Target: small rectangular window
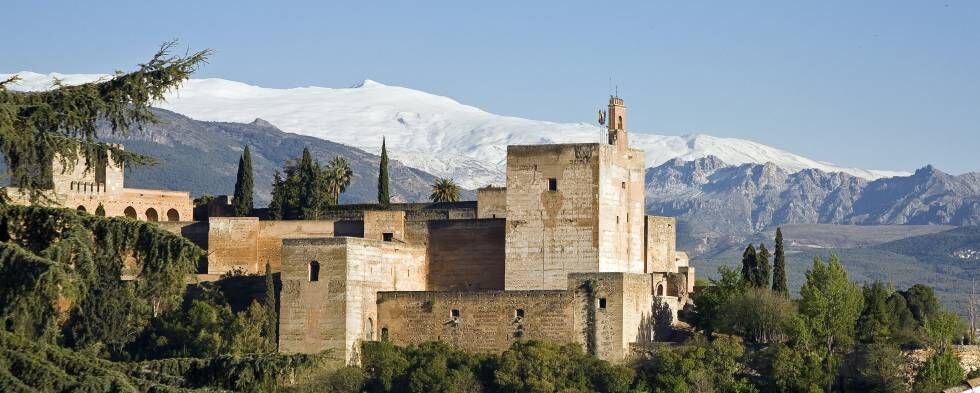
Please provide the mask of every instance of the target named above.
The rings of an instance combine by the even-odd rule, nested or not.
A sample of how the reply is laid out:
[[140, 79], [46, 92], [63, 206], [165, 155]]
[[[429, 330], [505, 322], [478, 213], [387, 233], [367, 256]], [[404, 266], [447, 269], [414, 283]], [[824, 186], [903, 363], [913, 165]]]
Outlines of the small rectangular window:
[[557, 191], [557, 179], [555, 178], [549, 178], [548, 181], [549, 191]]
[[457, 309], [452, 309], [451, 312], [451, 318], [456, 319], [458, 319], [460, 316], [460, 311]]
[[518, 318], [524, 318], [525, 314], [525, 313], [524, 309], [516, 309], [515, 312], [515, 316]]
[[598, 301], [598, 308], [601, 309], [605, 309], [607, 304], [606, 299], [607, 298], [599, 298]]
[[621, 187], [622, 189], [626, 189], [626, 182], [621, 182]]
[[616, 222], [618, 225], [620, 220], [618, 214], [616, 217]]
[[381, 240], [388, 242], [392, 241], [393, 239], [393, 233], [383, 233], [382, 235], [383, 239]]

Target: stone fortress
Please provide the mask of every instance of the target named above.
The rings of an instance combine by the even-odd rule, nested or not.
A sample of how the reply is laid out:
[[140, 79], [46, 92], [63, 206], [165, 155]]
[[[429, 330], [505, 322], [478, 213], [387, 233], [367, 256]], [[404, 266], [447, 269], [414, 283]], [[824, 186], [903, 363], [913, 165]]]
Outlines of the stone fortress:
[[53, 193], [61, 205], [92, 213], [101, 203], [105, 214], [159, 222], [166, 229], [185, 236], [209, 252], [197, 279], [214, 280], [225, 274], [262, 274], [267, 261], [280, 276], [279, 349], [284, 352], [334, 351], [340, 363], [358, 363], [360, 342], [386, 339], [400, 346], [438, 340], [475, 352], [502, 352], [519, 338], [581, 344], [589, 353], [610, 361], [626, 360], [632, 348], [652, 340], [652, 307], [657, 299], [669, 305], [675, 317], [694, 288], [695, 271], [684, 252], [676, 250], [676, 220], [644, 215], [644, 151], [629, 148], [624, 101], [617, 97], [609, 98], [607, 142], [507, 146], [506, 187], [480, 188], [475, 202], [393, 204], [384, 208], [373, 204], [331, 206], [327, 219], [314, 221], [261, 220], [256, 217], [218, 217], [213, 208], [207, 220], [191, 221], [193, 208], [188, 192], [124, 189], [122, 168], [110, 167], [87, 172], [80, 168], [62, 173], [56, 163]]

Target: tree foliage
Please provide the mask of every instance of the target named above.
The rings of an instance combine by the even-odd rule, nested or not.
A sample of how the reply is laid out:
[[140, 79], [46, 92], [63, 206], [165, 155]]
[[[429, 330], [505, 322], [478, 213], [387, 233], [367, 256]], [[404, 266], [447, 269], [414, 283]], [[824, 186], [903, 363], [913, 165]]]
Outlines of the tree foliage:
[[307, 147], [299, 159], [287, 161], [281, 171], [275, 171], [273, 182], [272, 199], [269, 206], [270, 217], [274, 219], [295, 219], [314, 220], [322, 217], [327, 207], [337, 202], [337, 197], [346, 187], [350, 180], [351, 172], [344, 159], [338, 157], [331, 161], [331, 166], [322, 167], [314, 158]]
[[446, 178], [439, 178], [432, 184], [431, 189], [430, 200], [433, 202], [457, 202], [460, 198], [460, 188], [453, 180]]
[[253, 205], [253, 191], [254, 187], [251, 155], [249, 146], [246, 145], [239, 162], [233, 198], [233, 209], [236, 216], [241, 217], [247, 216], [252, 213]]
[[388, 171], [388, 157], [385, 140], [383, 138], [379, 168], [378, 187], [378, 203], [383, 206], [387, 206], [390, 204], [389, 183], [390, 183]]
[[777, 228], [774, 243], [775, 241], [775, 247], [773, 257], [773, 264], [772, 287], [773, 291], [784, 294], [788, 294], [789, 291], [786, 280], [786, 259], [781, 228]]
[[17, 79], [13, 78], [0, 82], [0, 151], [5, 157], [13, 185], [30, 194], [32, 200], [42, 200], [41, 190], [50, 188], [52, 160], [56, 158], [67, 168], [74, 167], [80, 159], [89, 170], [105, 165], [110, 159], [117, 164], [139, 165], [153, 162], [148, 158], [99, 141], [98, 122], [105, 121], [112, 133], [122, 133], [155, 120], [149, 108], [152, 104], [163, 99], [165, 93], [177, 87], [206, 60], [210, 52], [206, 50], [181, 57], [169, 55], [175, 43], [167, 43], [150, 60], [129, 73], [119, 73], [105, 80], [69, 86], [57, 81], [52, 91], [24, 92], [6, 90], [5, 85]]

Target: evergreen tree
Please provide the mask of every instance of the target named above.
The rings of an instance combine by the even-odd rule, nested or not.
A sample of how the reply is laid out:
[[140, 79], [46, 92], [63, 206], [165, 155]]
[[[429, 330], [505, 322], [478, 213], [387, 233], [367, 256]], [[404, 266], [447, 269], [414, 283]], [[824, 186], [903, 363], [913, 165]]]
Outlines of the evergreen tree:
[[741, 273], [742, 277], [742, 281], [751, 286], [755, 286], [755, 275], [757, 260], [755, 247], [751, 244], [749, 244], [743, 253], [742, 260], [742, 268]]
[[380, 162], [378, 182], [378, 203], [383, 206], [387, 207], [390, 203], [389, 186], [388, 163], [388, 158], [385, 140], [383, 139]]
[[788, 294], [788, 287], [786, 281], [786, 261], [784, 252], [783, 237], [781, 232], [781, 228], [777, 228], [775, 238], [775, 245], [773, 267], [772, 287], [773, 291], [785, 294]]
[[277, 338], [278, 312], [274, 279], [270, 263], [267, 261], [265, 268], [265, 280], [266, 288], [264, 306], [266, 309], [266, 323], [264, 327], [264, 335], [270, 344], [270, 348], [276, 348]]
[[761, 288], [769, 288], [770, 280], [770, 260], [771, 255], [767, 248], [762, 244], [760, 244], [756, 258], [755, 286]]
[[51, 187], [52, 161], [56, 156], [68, 169], [82, 162], [90, 170], [106, 165], [110, 159], [116, 164], [139, 165], [153, 162], [150, 158], [130, 152], [99, 140], [99, 122], [105, 122], [112, 134], [121, 134], [155, 120], [150, 108], [154, 102], [162, 100], [165, 94], [180, 85], [209, 55], [210, 51], [198, 52], [186, 57], [171, 56], [169, 52], [175, 44], [167, 43], [147, 62], [140, 65], [136, 71], [93, 82], [69, 86], [57, 82], [52, 90], [28, 92], [6, 90], [6, 86], [19, 80], [16, 76], [0, 81], [0, 152], [5, 159], [12, 186], [17, 187], [34, 201], [48, 201], [41, 191]]
[[309, 220], [314, 220], [319, 219], [324, 208], [328, 203], [328, 197], [325, 193], [327, 186], [325, 176], [322, 172], [319, 163], [314, 160], [308, 148], [305, 147], [297, 170], [299, 181], [298, 194], [299, 210], [302, 219]]
[[253, 174], [250, 149], [247, 144], [239, 162], [237, 177], [235, 186], [233, 202], [234, 214], [239, 217], [247, 216], [252, 213], [253, 193]]
[[329, 187], [330, 180], [328, 170], [322, 167], [312, 156], [308, 149], [304, 149], [303, 155], [297, 160], [289, 160], [285, 163], [281, 173], [277, 171], [274, 176], [273, 182], [272, 199], [269, 206], [269, 216], [274, 219], [294, 219], [315, 220], [320, 218], [332, 199], [331, 191]]
[[269, 218], [275, 220], [281, 220], [285, 218], [285, 210], [288, 204], [287, 201], [287, 191], [286, 182], [281, 173], [277, 169], [274, 173], [271, 196], [271, 199], [268, 210]]
[[439, 178], [431, 186], [432, 191], [430, 195], [430, 200], [433, 202], [455, 202], [459, 200], [460, 196], [460, 190], [457, 184], [453, 180], [446, 178]]

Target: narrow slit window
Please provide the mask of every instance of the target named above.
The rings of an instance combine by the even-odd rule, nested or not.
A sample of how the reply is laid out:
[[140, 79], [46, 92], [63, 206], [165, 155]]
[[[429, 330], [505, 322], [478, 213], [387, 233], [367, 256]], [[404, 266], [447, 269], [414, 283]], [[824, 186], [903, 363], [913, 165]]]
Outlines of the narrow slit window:
[[557, 179], [555, 178], [550, 178], [549, 177], [548, 182], [549, 191], [557, 191]]
[[622, 189], [626, 189], [626, 182], [621, 182], [621, 187]]
[[318, 262], [316, 261], [311, 261], [309, 264], [309, 280], [310, 282], [314, 282], [318, 281], [319, 275], [320, 266]]
[[606, 298], [599, 298], [598, 301], [598, 308], [601, 309], [606, 309], [607, 303]]

